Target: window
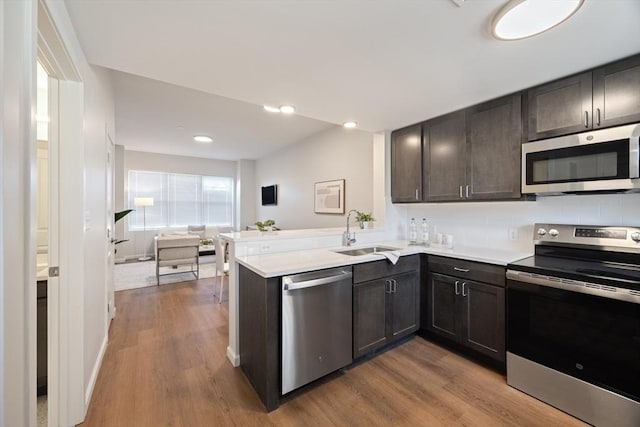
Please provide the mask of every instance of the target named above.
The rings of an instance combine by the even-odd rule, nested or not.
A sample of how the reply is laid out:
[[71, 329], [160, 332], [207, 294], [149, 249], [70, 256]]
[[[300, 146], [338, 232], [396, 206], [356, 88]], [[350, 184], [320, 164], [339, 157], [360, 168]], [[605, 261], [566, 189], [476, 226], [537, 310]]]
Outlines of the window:
[[[155, 228], [203, 224], [214, 226], [233, 226], [233, 192], [234, 182], [233, 178], [130, 170], [128, 176], [129, 198], [128, 202], [130, 207], [136, 210], [128, 217], [130, 230], [143, 229], [146, 208], [146, 228]], [[141, 207], [135, 207], [134, 201], [136, 197], [153, 197], [153, 206]]]

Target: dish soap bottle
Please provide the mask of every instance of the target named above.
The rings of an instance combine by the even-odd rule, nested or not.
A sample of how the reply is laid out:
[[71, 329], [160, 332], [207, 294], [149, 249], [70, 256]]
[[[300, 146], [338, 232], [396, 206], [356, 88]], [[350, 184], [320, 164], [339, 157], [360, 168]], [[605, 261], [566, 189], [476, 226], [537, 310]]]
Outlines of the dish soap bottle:
[[420, 243], [423, 245], [428, 246], [429, 244], [429, 230], [426, 218], [422, 218], [421, 231], [421, 236]]
[[417, 226], [414, 218], [411, 218], [411, 221], [409, 227], [409, 243], [412, 244], [416, 244], [417, 242]]

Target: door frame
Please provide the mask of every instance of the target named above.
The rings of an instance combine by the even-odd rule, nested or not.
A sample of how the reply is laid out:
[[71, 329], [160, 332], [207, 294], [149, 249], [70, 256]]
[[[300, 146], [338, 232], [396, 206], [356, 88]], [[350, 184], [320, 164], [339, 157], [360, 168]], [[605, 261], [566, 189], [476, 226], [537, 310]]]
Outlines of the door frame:
[[84, 233], [84, 151], [83, 147], [84, 89], [80, 73], [71, 56], [57, 27], [45, 0], [37, 0], [37, 57], [51, 78], [50, 105], [52, 116], [50, 123], [50, 182], [50, 213], [49, 217], [50, 243], [50, 266], [60, 266], [59, 278], [49, 278], [53, 282], [48, 287], [48, 340], [49, 344], [48, 367], [48, 426], [74, 425], [82, 421], [86, 412], [84, 368], [84, 251], [83, 247]]

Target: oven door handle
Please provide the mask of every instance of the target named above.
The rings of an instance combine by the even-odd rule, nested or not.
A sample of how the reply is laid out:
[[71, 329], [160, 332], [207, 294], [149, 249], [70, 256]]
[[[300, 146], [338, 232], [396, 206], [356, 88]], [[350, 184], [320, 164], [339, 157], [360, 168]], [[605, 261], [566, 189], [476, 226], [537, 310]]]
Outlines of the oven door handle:
[[640, 304], [640, 292], [628, 289], [562, 278], [512, 270], [507, 270], [506, 274], [506, 278], [511, 281], [541, 286], [548, 288], [552, 288], [564, 291], [573, 292], [630, 302], [636, 304]]

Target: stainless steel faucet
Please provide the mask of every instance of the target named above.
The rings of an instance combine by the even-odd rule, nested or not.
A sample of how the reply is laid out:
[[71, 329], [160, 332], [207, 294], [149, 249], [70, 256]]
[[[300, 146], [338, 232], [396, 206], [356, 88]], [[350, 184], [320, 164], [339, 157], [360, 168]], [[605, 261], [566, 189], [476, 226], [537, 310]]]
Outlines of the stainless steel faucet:
[[349, 246], [354, 243], [356, 242], [355, 234], [355, 230], [353, 233], [353, 238], [351, 235], [349, 222], [350, 224], [350, 217], [351, 213], [355, 212], [357, 215], [358, 211], [353, 209], [348, 212], [347, 219], [346, 231], [343, 234], [343, 246]]

